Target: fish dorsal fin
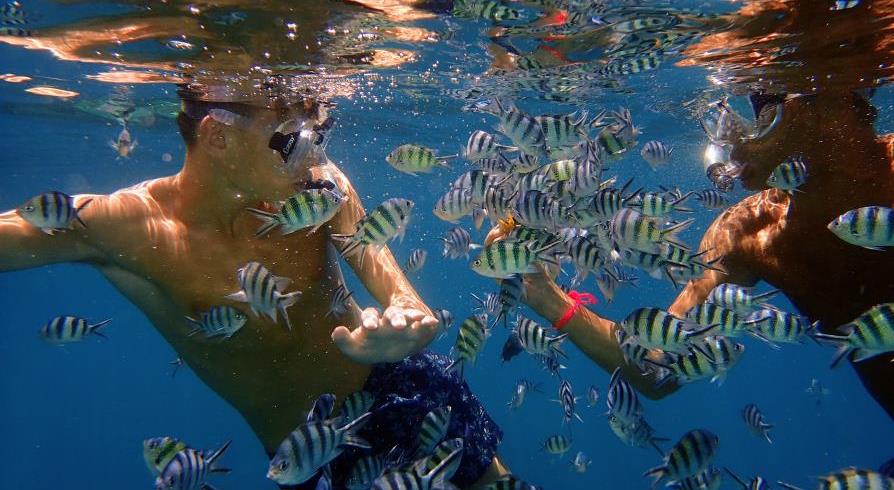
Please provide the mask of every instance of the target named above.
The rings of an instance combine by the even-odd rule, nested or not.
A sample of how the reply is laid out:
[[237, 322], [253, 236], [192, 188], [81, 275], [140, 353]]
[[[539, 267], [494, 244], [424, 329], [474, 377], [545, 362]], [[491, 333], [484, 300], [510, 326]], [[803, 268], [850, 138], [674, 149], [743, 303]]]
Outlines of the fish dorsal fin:
[[334, 394], [322, 394], [314, 402], [311, 409], [308, 414], [306, 420], [308, 422], [323, 422], [331, 417], [335, 403], [336, 398]]

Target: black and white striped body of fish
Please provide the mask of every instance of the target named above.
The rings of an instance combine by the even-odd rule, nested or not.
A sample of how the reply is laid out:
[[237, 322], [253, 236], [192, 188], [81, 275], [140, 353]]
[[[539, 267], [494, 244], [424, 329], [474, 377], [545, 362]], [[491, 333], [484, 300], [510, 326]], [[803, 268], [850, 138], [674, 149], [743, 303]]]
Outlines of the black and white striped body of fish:
[[508, 181], [509, 177], [496, 175], [483, 170], [472, 170], [463, 174], [454, 181], [451, 186], [452, 189], [462, 189], [469, 192], [471, 203], [475, 205], [483, 205], [486, 193], [488, 189], [501, 186]]
[[[436, 445], [429, 455], [423, 459], [417, 460], [414, 464], [417, 475], [425, 474], [437, 467], [453, 453], [458, 450], [464, 450], [464, 442], [463, 438], [452, 438], [454, 439], [445, 440]], [[459, 461], [455, 461], [447, 470], [448, 475], [453, 475], [458, 468]]]
[[516, 275], [500, 280], [500, 290], [498, 294], [499, 307], [492, 327], [503, 321], [504, 327], [508, 327], [508, 317], [521, 303], [525, 295], [524, 282], [521, 275]]
[[664, 455], [664, 452], [658, 444], [667, 441], [667, 439], [656, 435], [654, 430], [642, 416], [635, 417], [631, 419], [627, 420], [622, 419], [612, 412], [607, 415], [607, 420], [610, 428], [615, 435], [623, 442], [629, 446], [640, 448], [650, 444], [660, 455]]
[[281, 443], [269, 465], [267, 477], [280, 485], [297, 485], [310, 479], [324, 466], [341, 454], [346, 446], [370, 449], [369, 443], [356, 436], [356, 432], [368, 421], [371, 414], [366, 413], [346, 425], [340, 427], [327, 421], [315, 421], [302, 424]]
[[616, 368], [611, 377], [607, 392], [606, 403], [609, 413], [618, 417], [621, 421], [628, 422], [634, 422], [639, 420], [642, 415], [642, 407], [637, 394], [633, 388], [621, 375], [620, 368]]
[[753, 294], [751, 288], [748, 288], [728, 283], [717, 285], [709, 294], [705, 302], [716, 304], [735, 311], [741, 315], [747, 316], [759, 308], [765, 307], [764, 303], [781, 292], [778, 290], [773, 290], [759, 294]]
[[217, 461], [229, 447], [230, 442], [226, 442], [220, 449], [207, 454], [187, 447], [175, 454], [155, 480], [155, 490], [201, 490], [214, 489], [206, 481], [208, 475], [216, 473], [229, 473], [229, 469], [217, 467]]
[[420, 271], [423, 267], [426, 261], [427, 255], [427, 251], [420, 249], [414, 249], [411, 254], [403, 270], [407, 273], [415, 273]]
[[343, 256], [350, 257], [359, 253], [361, 257], [361, 266], [365, 255], [364, 250], [366, 246], [372, 245], [377, 253], [390, 240], [394, 238], [403, 239], [410, 217], [411, 212], [415, 205], [413, 201], [401, 198], [392, 198], [386, 200], [357, 222], [354, 233], [350, 235], [332, 234], [331, 238], [344, 244], [342, 251]]
[[799, 191], [799, 188], [807, 181], [808, 175], [807, 167], [804, 161], [801, 157], [791, 157], [776, 167], [768, 178], [766, 182], [768, 186], [789, 192]]
[[445, 234], [441, 239], [444, 245], [442, 256], [446, 258], [455, 259], [463, 257], [469, 259], [470, 250], [480, 248], [480, 245], [471, 243], [471, 237], [468, 231], [459, 227], [454, 227]]
[[559, 389], [559, 399], [553, 400], [561, 404], [563, 412], [563, 424], [569, 424], [576, 418], [583, 423], [583, 421], [575, 411], [577, 399], [574, 395], [572, 387], [568, 380], [562, 380]]
[[[710, 466], [697, 475], [683, 479], [668, 486], [672, 490], [719, 490], [722, 485], [722, 476], [719, 470]], [[768, 490], [768, 487], [757, 487], [753, 490]]]
[[548, 161], [546, 140], [543, 129], [536, 118], [522, 112], [514, 107], [505, 108], [501, 101], [497, 100], [498, 116], [500, 120], [499, 131], [506, 135], [519, 150], [529, 155], [534, 156], [543, 161]]
[[438, 322], [438, 330], [439, 334], [438, 339], [443, 338], [454, 324], [454, 318], [453, 314], [449, 311], [445, 309], [436, 309], [433, 313]]
[[697, 201], [701, 202], [703, 206], [709, 209], [720, 209], [724, 208], [729, 204], [724, 194], [714, 189], [706, 189], [695, 194], [694, 196]]
[[690, 323], [680, 319], [663, 310], [656, 308], [647, 307], [637, 309], [627, 316], [621, 324], [627, 334], [626, 342], [633, 342], [650, 349], [655, 348], [678, 353], [685, 353], [690, 346], [699, 348], [690, 341], [718, 326], [717, 325], [701, 326]]
[[460, 327], [453, 351], [457, 358], [446, 368], [450, 372], [458, 370], [461, 378], [466, 364], [469, 363], [474, 364], [483, 346], [490, 334], [487, 324], [488, 324], [487, 315], [483, 314], [478, 314], [467, 318]]
[[362, 390], [350, 394], [343, 400], [341, 408], [341, 416], [344, 417], [343, 422], [350, 422], [358, 418], [370, 410], [375, 401], [374, 395], [366, 391]]
[[755, 404], [749, 404], [744, 407], [742, 414], [746, 425], [753, 434], [764, 439], [769, 443], [772, 444], [769, 432], [773, 426], [765, 421], [763, 414]]
[[475, 130], [470, 136], [466, 146], [463, 152], [463, 157], [470, 161], [474, 161], [484, 159], [492, 156], [498, 152], [503, 151], [515, 151], [517, 148], [504, 145], [498, 143], [494, 135], [485, 131]]
[[108, 319], [95, 324], [89, 324], [85, 319], [72, 316], [58, 316], [49, 321], [46, 325], [42, 327], [39, 333], [41, 339], [49, 343], [58, 345], [79, 342], [89, 335], [95, 335], [102, 338], [107, 338], [98, 330], [110, 323], [112, 319]]
[[649, 253], [656, 254], [660, 252], [660, 246], [662, 242], [669, 242], [684, 248], [688, 247], [677, 235], [691, 225], [695, 221], [691, 219], [674, 224], [664, 226], [658, 218], [647, 216], [633, 209], [625, 208], [617, 212], [612, 219], [612, 235], [615, 241], [622, 246]]
[[519, 193], [515, 203], [513, 215], [518, 222], [530, 227], [551, 229], [556, 227], [563, 209], [559, 200], [544, 192], [532, 190]]
[[690, 321], [702, 326], [718, 325], [713, 332], [728, 337], [735, 337], [747, 333], [741, 318], [735, 311], [713, 303], [703, 303], [694, 307], [686, 313], [686, 318]]
[[827, 227], [832, 233], [845, 242], [871, 250], [884, 251], [889, 247], [894, 247], [894, 208], [879, 206], [868, 206], [850, 210], [842, 214], [830, 222]]
[[894, 303], [884, 303], [872, 307], [854, 320], [838, 328], [843, 335], [831, 335], [819, 333], [814, 333], [814, 338], [825, 343], [830, 343], [839, 347], [832, 362], [832, 368], [837, 367], [842, 360], [848, 359], [854, 362], [860, 362], [880, 354], [894, 351]]
[[541, 446], [544, 451], [550, 454], [561, 456], [565, 454], [572, 446], [573, 442], [570, 438], [563, 435], [553, 435], [546, 439]]
[[431, 490], [445, 488], [455, 472], [463, 453], [463, 448], [454, 451], [441, 461], [439, 465], [428, 472], [421, 475], [414, 469], [406, 471], [386, 472], [374, 481], [372, 490]]
[[500, 310], [499, 297], [498, 293], [487, 293], [483, 299], [474, 294], [470, 294], [474, 300], [478, 302], [478, 306], [474, 310], [481, 312], [489, 316], [497, 314]]
[[230, 338], [244, 326], [248, 319], [241, 311], [233, 307], [226, 305], [222, 306], [218, 305], [211, 308], [207, 311], [201, 313], [198, 319], [186, 316], [186, 319], [193, 328], [187, 335], [192, 336], [201, 332], [208, 338], [223, 336], [225, 341]]
[[248, 303], [255, 316], [265, 315], [277, 324], [278, 313], [282, 315], [289, 330], [291, 330], [291, 324], [286, 310], [298, 301], [301, 295], [300, 291], [288, 293], [283, 292], [292, 281], [288, 278], [275, 276], [265, 267], [257, 262], [250, 262], [236, 271], [241, 290], [225, 297], [233, 301]]
[[282, 235], [287, 235], [308, 228], [312, 234], [335, 216], [345, 200], [337, 189], [332, 190], [325, 188], [318, 189], [312, 188], [303, 190], [283, 201], [278, 211], [274, 213], [249, 207], [248, 211], [263, 222], [256, 232], [255, 237], [262, 237], [278, 227]]
[[350, 299], [354, 292], [348, 292], [346, 285], [340, 283], [333, 292], [330, 301], [330, 307], [326, 314], [327, 317], [331, 316], [334, 318], [338, 318], [345, 314], [350, 307], [351, 303]]
[[587, 111], [581, 111], [569, 114], [537, 116], [534, 118], [539, 124], [543, 131], [547, 146], [551, 153], [556, 149], [576, 145], [586, 136], [588, 113]]
[[671, 449], [665, 457], [664, 464], [644, 472], [644, 476], [648, 476], [654, 478], [652, 489], [665, 480], [677, 481], [694, 476], [705, 470], [712, 461], [719, 446], [719, 438], [709, 431], [702, 429], [695, 429], [685, 434]]
[[534, 321], [521, 315], [518, 315], [515, 330], [519, 337], [520, 342], [523, 347], [529, 354], [556, 357], [567, 357], [561, 347], [561, 345], [568, 336], [568, 334], [562, 334], [552, 337], [548, 336], [547, 330]]
[[345, 482], [345, 488], [348, 490], [370, 490], [374, 481], [382, 475], [385, 470], [386, 464], [385, 455], [367, 455], [360, 458], [351, 469]]
[[[817, 490], [890, 490], [894, 489], [894, 478], [889, 477], [874, 471], [851, 467], [818, 478]], [[777, 480], [777, 484], [789, 490], [803, 490], [797, 487]]]
[[309, 423], [316, 422], [322, 422], [331, 418], [334, 410], [336, 398], [334, 394], [328, 393], [319, 396], [314, 402], [306, 417], [305, 421]]
[[743, 321], [748, 333], [765, 342], [775, 349], [779, 349], [776, 343], [803, 344], [806, 338], [815, 336], [819, 322], [811, 323], [804, 317], [790, 313], [769, 308], [765, 308], [754, 312]]
[[540, 392], [540, 383], [536, 384], [526, 379], [521, 379], [516, 383], [515, 390], [512, 398], [508, 404], [509, 408], [514, 410], [520, 408], [524, 402], [528, 393], [533, 391], [536, 392]]
[[518, 192], [513, 189], [509, 190], [502, 187], [492, 187], [486, 190], [483, 205], [487, 215], [493, 225], [499, 221], [506, 218], [510, 215], [510, 211], [514, 206], [514, 202]]
[[659, 166], [667, 164], [669, 161], [674, 148], [667, 147], [663, 142], [653, 140], [644, 144], [641, 153], [642, 158], [648, 163], [653, 170], [656, 170]]
[[436, 203], [433, 212], [437, 217], [450, 223], [456, 223], [462, 218], [471, 214], [473, 210], [473, 204], [471, 190], [463, 188], [452, 188], [443, 195]]
[[92, 198], [82, 199], [79, 205], [75, 205], [75, 198], [64, 193], [56, 191], [51, 191], [34, 197], [17, 208], [17, 214], [24, 220], [33, 226], [41, 230], [44, 234], [52, 235], [56, 232], [74, 229], [74, 221], [79, 223], [86, 228], [86, 223], [79, 217], [79, 213], [92, 202]]
[[628, 207], [636, 209], [646, 216], [653, 217], [663, 217], [675, 212], [681, 212], [688, 213], [693, 211], [681, 205], [694, 194], [689, 192], [677, 198], [671, 199], [667, 197], [664, 193], [648, 192], [643, 194], [636, 199]]
[[679, 384], [690, 383], [699, 380], [709, 378], [721, 386], [728, 372], [738, 361], [744, 351], [744, 345], [729, 340], [721, 336], [713, 336], [693, 342], [692, 346], [684, 354], [674, 355], [663, 361], [653, 361], [649, 359], [645, 361], [660, 367], [656, 376], [656, 386], [663, 386], [668, 380], [673, 379]]
[[423, 419], [420, 425], [417, 443], [416, 459], [429, 455], [434, 450], [435, 446], [443, 440], [447, 433], [451, 418], [452, 407], [448, 406], [444, 406], [431, 411]]

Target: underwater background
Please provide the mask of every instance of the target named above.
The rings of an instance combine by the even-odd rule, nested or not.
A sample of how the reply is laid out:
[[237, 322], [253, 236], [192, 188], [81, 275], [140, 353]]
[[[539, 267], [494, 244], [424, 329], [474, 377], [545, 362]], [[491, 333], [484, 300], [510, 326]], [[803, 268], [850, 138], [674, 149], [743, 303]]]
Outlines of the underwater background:
[[[212, 480], [219, 489], [274, 489], [265, 476], [268, 460], [260, 444], [238, 413], [183, 367], [173, 376], [171, 363], [177, 356], [138, 309], [88, 265], [64, 264], [0, 274], [0, 309], [4, 326], [0, 349], [0, 469], [2, 488], [23, 490], [56, 488], [89, 489], [149, 488], [153, 482], [142, 459], [141, 440], [171, 434], [197, 447], [208, 448], [233, 440], [224, 460], [233, 473]], [[441, 258], [441, 236], [454, 225], [436, 219], [430, 210], [453, 179], [471, 167], [464, 163], [416, 177], [397, 173], [383, 158], [400, 143], [418, 143], [444, 154], [458, 153], [474, 129], [493, 130], [497, 118], [463, 109], [465, 102], [441, 93], [451, 86], [450, 70], [455, 68], [456, 88], [472, 77], [483, 77], [491, 61], [480, 23], [440, 15], [411, 24], [437, 32], [453, 29], [449, 40], [400, 46], [414, 52], [407, 63], [353, 76], [357, 87], [352, 96], [336, 98], [331, 114], [336, 121], [326, 153], [350, 178], [368, 209], [389, 197], [407, 197], [417, 203], [405, 240], [389, 246], [402, 265], [415, 247], [429, 251], [424, 269], [408, 276], [429, 307], [449, 309], [460, 323], [477, 305], [471, 295], [496, 291], [495, 282], [472, 273], [463, 262]], [[852, 368], [829, 369], [832, 351], [811, 342], [775, 350], [747, 337], [745, 355], [722, 385], [696, 382], [659, 401], [643, 400], [648, 420], [658, 434], [674, 441], [691, 428], [709, 428], [722, 440], [715, 466], [727, 466], [745, 479], [756, 475], [810, 487], [811, 477], [849, 466], [876, 468], [894, 455], [894, 423], [864, 390]], [[51, 189], [70, 193], [107, 193], [149, 179], [177, 173], [185, 150], [172, 116], [178, 108], [173, 83], [117, 84], [97, 80], [95, 74], [114, 69], [110, 64], [62, 61], [46, 50], [25, 49], [3, 41], [0, 45], [0, 72], [32, 77], [24, 83], [0, 82], [0, 210], [12, 209], [34, 195]], [[645, 488], [650, 484], [641, 474], [661, 461], [653, 449], [627, 447], [613, 435], [606, 422], [603, 401], [590, 409], [582, 399], [577, 409], [583, 421], [571, 424], [572, 450], [560, 459], [539, 449], [548, 436], [567, 432], [557, 398], [558, 382], [527, 354], [502, 364], [499, 354], [507, 332], [497, 326], [475, 365], [465, 368], [467, 382], [505, 433], [499, 452], [507, 466], [521, 478], [548, 489]], [[707, 138], [681, 104], [716, 90], [705, 67], [681, 67], [668, 60], [657, 70], [624, 77], [624, 90], [607, 90], [567, 103], [520, 97], [516, 103], [532, 114], [629, 108], [644, 132], [639, 143], [656, 138], [675, 147], [670, 164], [654, 171], [639, 157], [639, 146], [611, 165], [612, 172], [650, 190], [662, 185], [697, 191], [709, 186], [701, 161]], [[579, 289], [595, 293], [600, 301], [592, 309], [608, 319], [620, 320], [638, 306], [667, 307], [677, 294], [669, 282], [642, 275], [638, 287], [622, 287], [611, 304], [603, 299], [591, 277]], [[117, 137], [121, 124], [77, 103], [119, 98], [153, 112], [152, 122], [128, 126], [139, 145], [128, 158], [119, 158], [107, 143]], [[60, 347], [42, 343], [36, 331], [51, 318], [62, 313], [113, 322], [105, 331], [109, 338]], [[137, 5], [23, 2], [28, 10], [39, 13], [32, 29], [133, 12]], [[610, 376], [567, 342], [563, 374], [581, 397], [592, 383], [604, 394]], [[740, 414], [747, 403], [756, 403], [773, 426], [771, 444], [749, 433]], [[894, 130], [892, 92], [883, 85], [871, 100], [879, 110], [878, 133]], [[506, 405], [521, 377], [542, 383], [543, 393], [530, 393], [523, 407], [511, 412]], [[681, 235], [694, 246], [718, 212], [694, 205], [696, 223]], [[727, 2], [672, 2], [672, 8], [697, 8], [709, 12], [729, 12], [738, 7]], [[23, 91], [38, 84], [78, 92], [73, 98], [47, 97]], [[586, 473], [572, 472], [569, 462], [581, 450], [594, 461]], [[349, 271], [346, 280], [361, 305], [375, 304]], [[429, 348], [448, 354], [455, 338], [455, 328]], [[829, 392], [819, 398], [805, 391], [815, 377]], [[475, 231], [468, 217], [461, 223], [480, 244], [488, 227]], [[787, 311], [796, 311], [781, 295], [771, 302]], [[729, 198], [734, 202], [748, 194], [739, 188]], [[425, 83], [426, 72], [439, 82]], [[723, 488], [738, 488], [728, 480]]]

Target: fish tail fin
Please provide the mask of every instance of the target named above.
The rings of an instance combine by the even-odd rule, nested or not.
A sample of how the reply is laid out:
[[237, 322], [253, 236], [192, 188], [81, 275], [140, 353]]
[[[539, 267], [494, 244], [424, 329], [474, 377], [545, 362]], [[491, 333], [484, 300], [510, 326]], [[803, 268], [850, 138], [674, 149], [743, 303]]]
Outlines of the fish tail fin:
[[686, 248], [688, 247], [677, 237], [678, 233], [682, 232], [694, 223], [695, 219], [691, 218], [664, 229], [660, 231], [661, 240]]
[[549, 350], [551, 352], [555, 355], [567, 358], [567, 354], [563, 351], [562, 347], [562, 343], [567, 339], [569, 333], [565, 333], [552, 338], [547, 341]]
[[84, 228], [88, 228], [86, 224], [79, 215], [80, 212], [90, 204], [93, 202], [93, 198], [88, 198], [79, 206], [74, 210], [74, 217]]
[[367, 441], [356, 434], [370, 419], [372, 415], [372, 412], [367, 412], [343, 427], [340, 430], [344, 431], [344, 435], [342, 445], [366, 449], [371, 449], [371, 445]]
[[279, 296], [277, 303], [277, 308], [285, 319], [287, 327], [291, 332], [291, 324], [287, 313], [287, 309], [295, 304], [300, 299], [301, 291], [296, 291]]
[[841, 362], [845, 359], [851, 358], [854, 351], [848, 344], [841, 344], [838, 348], [832, 361], [830, 368], [836, 368], [840, 366]]
[[753, 296], [753, 301], [758, 302], [762, 302], [767, 300], [775, 296], [781, 292], [781, 290], [777, 289], [773, 290]]
[[216, 473], [226, 473], [232, 470], [221, 468], [217, 466], [218, 459], [224, 454], [229, 447], [232, 441], [227, 441], [218, 449], [210, 452], [204, 457], [207, 463], [210, 471]]
[[262, 221], [262, 225], [255, 231], [255, 238], [260, 237], [265, 235], [276, 228], [281, 225], [281, 224], [276, 214], [261, 210], [252, 208], [248, 208], [248, 212]]
[[660, 482], [664, 480], [666, 476], [667, 471], [666, 466], [662, 465], [662, 466], [655, 467], [648, 470], [642, 475], [653, 479], [651, 486], [652, 489], [656, 488]]
[[673, 205], [678, 212], [682, 209], [675, 206], [677, 206], [684, 203], [686, 201], [691, 197], [697, 194], [693, 191], [689, 191], [681, 196], [681, 197], [672, 202], [672, 207]]
[[107, 319], [102, 321], [95, 324], [89, 326], [89, 330], [91, 334], [98, 335], [103, 338], [107, 338], [99, 330], [104, 327], [108, 325], [113, 319]]
[[424, 488], [445, 488], [446, 483], [455, 473], [460, 463], [465, 448], [460, 447], [452, 452], [440, 463], [428, 473], [420, 478], [429, 485]]
[[458, 358], [449, 364], [445, 370], [449, 373], [454, 372], [458, 374], [459, 379], [463, 379], [464, 369], [464, 363], [462, 359]]

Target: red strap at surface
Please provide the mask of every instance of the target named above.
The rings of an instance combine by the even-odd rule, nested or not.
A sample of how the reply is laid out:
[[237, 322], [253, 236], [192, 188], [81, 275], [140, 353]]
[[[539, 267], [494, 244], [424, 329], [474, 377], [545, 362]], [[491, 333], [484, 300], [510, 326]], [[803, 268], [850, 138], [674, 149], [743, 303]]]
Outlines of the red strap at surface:
[[597, 299], [590, 293], [581, 293], [573, 290], [568, 293], [568, 297], [574, 301], [574, 304], [569, 307], [560, 319], [553, 324], [553, 327], [560, 330], [569, 322], [581, 305], [596, 304], [598, 303]]

